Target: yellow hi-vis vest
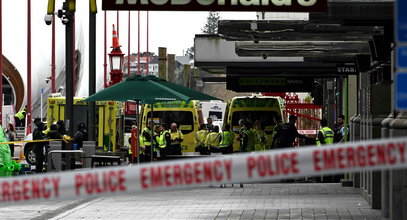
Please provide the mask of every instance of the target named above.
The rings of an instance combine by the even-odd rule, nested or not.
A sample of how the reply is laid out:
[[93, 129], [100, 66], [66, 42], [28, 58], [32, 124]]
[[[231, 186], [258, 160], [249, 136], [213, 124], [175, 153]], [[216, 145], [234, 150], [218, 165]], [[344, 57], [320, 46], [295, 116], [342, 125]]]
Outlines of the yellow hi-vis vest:
[[[267, 142], [267, 137], [266, 133], [262, 130], [255, 130], [256, 139], [255, 140], [255, 151], [265, 151], [266, 146]], [[264, 141], [266, 142], [263, 142]]]
[[207, 134], [208, 134], [206, 130], [200, 130], [195, 134], [195, 138], [196, 146], [204, 145], [205, 143], [206, 138]]
[[27, 112], [26, 111], [25, 108], [24, 109], [15, 114], [15, 118], [16, 117], [20, 120], [24, 119], [24, 117], [25, 117], [23, 113]]
[[166, 139], [165, 137], [167, 133], [170, 133], [168, 132], [170, 131], [166, 130], [162, 132], [159, 137], [159, 147], [161, 148], [165, 148], [167, 145]]
[[[327, 144], [328, 145], [333, 144], [334, 140], [334, 132], [328, 127], [324, 127], [320, 130], [324, 137], [325, 144]], [[317, 146], [321, 146], [321, 143], [317, 136], [316, 142]]]
[[234, 134], [233, 132], [229, 131], [223, 131], [223, 133], [222, 131], [220, 135], [221, 137], [220, 148], [225, 147], [231, 146], [233, 144]]
[[175, 132], [170, 131], [171, 139], [171, 145], [176, 145], [181, 143], [178, 141], [172, 141], [176, 139], [176, 138], [181, 139], [183, 139], [183, 135], [181, 131], [180, 130], [176, 130]]
[[211, 132], [213, 133], [208, 134], [206, 138], [205, 144], [208, 148], [211, 147], [219, 148], [220, 140], [220, 134], [215, 132]]
[[[152, 146], [152, 142], [151, 142], [153, 138], [151, 130], [147, 127], [145, 127], [142, 131], [141, 135], [142, 137], [142, 141], [145, 147], [146, 146]], [[145, 132], [146, 132], [150, 134], [150, 136], [151, 140], [149, 142], [147, 139], [143, 134]]]

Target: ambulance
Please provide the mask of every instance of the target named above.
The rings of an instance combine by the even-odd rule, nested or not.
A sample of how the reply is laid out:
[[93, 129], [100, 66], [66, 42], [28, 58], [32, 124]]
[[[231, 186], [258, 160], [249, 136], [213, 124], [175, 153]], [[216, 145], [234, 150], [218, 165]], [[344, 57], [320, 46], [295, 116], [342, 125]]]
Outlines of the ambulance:
[[[273, 117], [277, 116], [284, 121], [283, 116], [283, 112], [285, 104], [283, 100], [279, 97], [256, 95], [241, 97], [235, 97], [227, 101], [223, 126], [224, 128], [226, 124], [230, 124], [233, 131], [236, 137], [239, 135], [240, 126], [239, 125], [239, 120], [250, 120], [254, 124], [255, 120], [259, 120], [264, 123], [268, 141], [266, 148], [268, 148], [271, 146], [272, 138], [272, 133], [274, 128], [276, 124], [274, 122]], [[240, 151], [240, 143], [236, 138], [234, 140], [233, 149], [235, 152]]]
[[[140, 129], [143, 129], [152, 118], [155, 125], [162, 124], [166, 124], [170, 130], [170, 125], [175, 122], [178, 126], [178, 129], [183, 133], [184, 139], [181, 144], [181, 148], [183, 153], [191, 152], [195, 152], [195, 134], [198, 130], [201, 123], [203, 123], [203, 118], [202, 114], [201, 105], [199, 101], [193, 100], [191, 101], [177, 101], [165, 102], [153, 104], [153, 110], [151, 108], [151, 104], [145, 104], [142, 109], [140, 114], [141, 116], [141, 125]], [[151, 118], [151, 109], [154, 115]]]
[[[115, 101], [98, 101], [96, 104], [96, 146], [106, 151], [114, 152], [121, 149], [117, 146], [123, 146], [123, 141], [124, 137], [122, 137], [124, 133], [123, 129], [124, 127], [123, 103]], [[54, 94], [47, 98], [47, 114], [46, 121], [48, 128], [50, 124], [56, 123], [59, 120], [64, 120], [65, 114], [65, 97], [55, 94]], [[88, 103], [80, 102], [85, 98], [79, 97], [74, 97], [74, 116], [73, 121], [69, 124], [73, 127], [74, 133], [77, 129], [77, 124], [81, 121], [85, 123], [88, 128]], [[28, 143], [23, 146], [24, 154], [28, 163], [35, 164], [35, 155], [33, 151], [34, 146], [32, 143]], [[32, 140], [32, 136], [30, 133], [25, 140]]]

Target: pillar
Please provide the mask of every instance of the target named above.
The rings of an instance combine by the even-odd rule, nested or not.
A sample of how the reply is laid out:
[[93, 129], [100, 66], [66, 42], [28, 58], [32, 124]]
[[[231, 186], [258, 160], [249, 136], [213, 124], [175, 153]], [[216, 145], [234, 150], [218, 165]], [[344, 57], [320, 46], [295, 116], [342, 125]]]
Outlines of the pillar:
[[183, 66], [183, 86], [189, 88], [190, 86], [190, 77], [191, 69], [191, 65], [187, 65], [189, 64]]
[[159, 64], [159, 68], [158, 70], [159, 78], [163, 79], [168, 80], [167, 71], [167, 49], [164, 47], [160, 47], [158, 48], [159, 52], [158, 62]]
[[167, 65], [168, 65], [167, 69], [168, 73], [168, 81], [175, 83], [177, 83], [177, 76], [175, 72], [175, 54], [168, 54], [167, 59]]

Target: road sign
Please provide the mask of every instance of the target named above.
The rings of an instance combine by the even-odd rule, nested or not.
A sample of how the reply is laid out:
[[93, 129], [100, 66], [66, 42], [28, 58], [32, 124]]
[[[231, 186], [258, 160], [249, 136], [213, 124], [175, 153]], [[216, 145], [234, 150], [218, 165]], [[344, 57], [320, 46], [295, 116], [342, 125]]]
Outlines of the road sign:
[[309, 92], [313, 91], [315, 78], [311, 76], [305, 76], [301, 77], [295, 76], [296, 77], [276, 76], [252, 76], [246, 75], [240, 76], [229, 74], [227, 74], [226, 80], [227, 82], [226, 87], [230, 90], [241, 92]]
[[396, 97], [395, 104], [395, 108], [398, 110], [407, 110], [407, 72], [398, 72], [400, 73], [396, 73], [396, 77], [395, 84], [396, 82], [395, 91], [395, 99]]
[[397, 42], [402, 42], [407, 43], [407, 13], [406, 15], [407, 7], [407, 1], [405, 0], [396, 0], [396, 25], [397, 23], [396, 30], [396, 37]]

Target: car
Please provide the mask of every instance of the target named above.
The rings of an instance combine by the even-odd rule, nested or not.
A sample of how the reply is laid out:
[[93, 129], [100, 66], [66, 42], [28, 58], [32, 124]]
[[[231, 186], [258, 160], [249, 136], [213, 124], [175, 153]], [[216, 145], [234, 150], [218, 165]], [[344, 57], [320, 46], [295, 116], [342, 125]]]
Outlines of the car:
[[[27, 162], [28, 163], [31, 165], [35, 165], [35, 158], [34, 147], [34, 143], [30, 142], [24, 142], [23, 145], [23, 152]], [[32, 139], [32, 133], [29, 133], [24, 139], [24, 141], [31, 141]]]

